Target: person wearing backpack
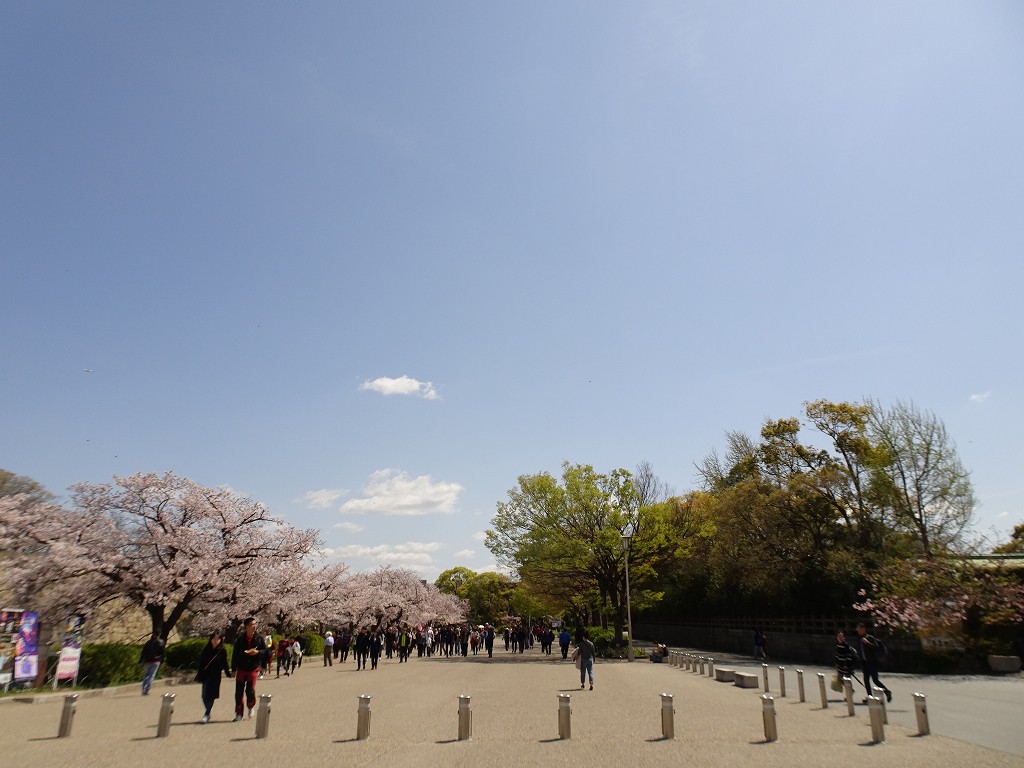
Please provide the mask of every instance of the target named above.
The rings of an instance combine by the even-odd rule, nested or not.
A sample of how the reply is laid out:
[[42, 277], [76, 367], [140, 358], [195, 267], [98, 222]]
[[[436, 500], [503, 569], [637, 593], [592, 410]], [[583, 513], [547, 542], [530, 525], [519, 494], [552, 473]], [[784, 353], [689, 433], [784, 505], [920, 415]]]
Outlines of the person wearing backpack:
[[892, 702], [892, 693], [878, 678], [879, 661], [885, 656], [886, 650], [884, 644], [872, 635], [868, 634], [865, 623], [858, 623], [857, 628], [860, 645], [860, 653], [864, 678], [864, 682], [869, 698], [872, 694], [871, 687], [872, 679], [879, 689], [884, 692], [887, 702]]

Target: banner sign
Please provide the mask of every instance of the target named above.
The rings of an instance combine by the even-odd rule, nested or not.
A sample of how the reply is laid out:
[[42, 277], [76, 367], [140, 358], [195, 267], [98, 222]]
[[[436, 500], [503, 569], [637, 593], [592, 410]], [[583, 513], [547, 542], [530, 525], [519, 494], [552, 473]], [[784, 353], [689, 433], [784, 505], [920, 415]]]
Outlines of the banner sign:
[[38, 674], [38, 632], [39, 628], [38, 613], [25, 610], [22, 614], [17, 634], [14, 643], [15, 656], [14, 665], [14, 680], [34, 680]]
[[77, 679], [81, 654], [83, 634], [84, 615], [73, 615], [68, 618], [56, 673], [56, 681]]
[[6, 690], [13, 678], [13, 666], [14, 644], [23, 611], [22, 609], [3, 608], [0, 612], [0, 684]]

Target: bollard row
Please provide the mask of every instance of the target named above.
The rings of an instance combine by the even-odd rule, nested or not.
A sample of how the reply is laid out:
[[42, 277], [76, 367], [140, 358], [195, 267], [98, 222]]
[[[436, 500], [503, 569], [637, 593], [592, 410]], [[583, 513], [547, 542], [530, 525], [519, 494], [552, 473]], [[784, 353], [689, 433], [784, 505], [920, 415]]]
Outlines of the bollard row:
[[[871, 695], [868, 700], [872, 742], [876, 744], [885, 743], [884, 726], [888, 724], [887, 711], [884, 697]], [[763, 725], [766, 742], [778, 741], [778, 733], [774, 698], [766, 693], [761, 696]], [[458, 741], [469, 740], [472, 736], [472, 720], [471, 699], [470, 695], [459, 695], [458, 700]], [[662, 738], [668, 740], [675, 739], [674, 717], [675, 713], [673, 694], [660, 693]], [[371, 695], [364, 694], [358, 697], [356, 741], [369, 739], [371, 716]], [[571, 695], [558, 694], [558, 737], [563, 740], [571, 739]], [[171, 692], [162, 696], [157, 732], [157, 738], [167, 737], [170, 729], [176, 695]], [[58, 738], [70, 737], [79, 694], [72, 694], [65, 697], [61, 715]], [[272, 695], [261, 694], [256, 722], [256, 739], [263, 739], [268, 737]], [[930, 735], [926, 698], [923, 693], [915, 692], [913, 698], [917, 717], [918, 735]], [[852, 680], [848, 677], [843, 677], [844, 695], [850, 717], [854, 715]], [[824, 673], [817, 673], [822, 709], [828, 708]], [[797, 669], [797, 676], [800, 702], [805, 700], [803, 670]], [[779, 666], [781, 695], [785, 696], [785, 667]], [[767, 665], [763, 665], [764, 683], [767, 689]]]

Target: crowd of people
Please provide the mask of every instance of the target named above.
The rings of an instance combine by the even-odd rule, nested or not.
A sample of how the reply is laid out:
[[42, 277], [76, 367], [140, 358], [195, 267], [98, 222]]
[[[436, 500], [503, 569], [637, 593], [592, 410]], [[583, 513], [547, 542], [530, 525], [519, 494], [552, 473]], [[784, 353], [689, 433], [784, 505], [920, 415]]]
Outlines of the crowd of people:
[[[500, 634], [506, 653], [521, 654], [539, 644], [541, 654], [552, 655], [556, 640], [563, 660], [568, 658], [574, 638], [565, 627], [510, 625], [498, 630], [489, 623], [481, 625], [458, 624], [376, 627], [346, 627], [323, 634], [323, 667], [346, 663], [352, 655], [357, 671], [377, 669], [381, 656], [406, 664], [411, 657], [466, 657], [483, 653], [493, 657], [495, 639]], [[269, 674], [272, 663], [276, 659], [276, 677], [293, 675], [301, 668], [304, 652], [302, 635], [262, 636], [256, 632], [256, 620], [250, 616], [243, 624], [243, 631], [235, 641], [230, 664], [220, 631], [214, 632], [201, 653], [196, 681], [202, 683], [201, 696], [204, 707], [203, 723], [209, 722], [212, 708], [220, 693], [221, 674], [235, 680], [234, 703], [235, 721], [241, 720], [247, 711], [252, 718], [256, 702], [256, 682]], [[872, 693], [871, 683], [891, 702], [893, 693], [879, 680], [879, 666], [886, 653], [885, 644], [869, 632], [865, 624], [857, 624], [855, 646], [849, 643], [843, 630], [837, 631], [834, 661], [838, 681], [851, 676], [864, 686], [869, 697]], [[586, 631], [577, 630], [572, 658], [580, 674], [580, 687], [594, 686], [593, 666], [596, 650]], [[146, 668], [141, 692], [147, 696], [163, 656], [164, 645], [155, 633], [143, 649], [140, 660]], [[755, 659], [767, 659], [767, 636], [760, 628], [754, 631]], [[661, 661], [668, 656], [668, 647], [658, 642], [650, 654], [651, 661]], [[862, 682], [854, 673], [858, 667], [864, 672]]]
[[[357, 671], [377, 669], [381, 657], [405, 663], [412, 657], [454, 657], [485, 654], [493, 658], [495, 638], [500, 634], [507, 652], [520, 654], [538, 644], [542, 654], [552, 655], [554, 642], [558, 641], [562, 659], [567, 659], [572, 638], [564, 627], [558, 633], [550, 626], [527, 627], [520, 623], [504, 627], [499, 632], [491, 623], [480, 625], [458, 624], [376, 627], [357, 627], [353, 625], [323, 632], [323, 667], [347, 663], [351, 655]], [[269, 633], [262, 635], [256, 632], [256, 620], [250, 616], [243, 624], [243, 631], [235, 641], [230, 664], [221, 632], [213, 632], [201, 655], [196, 680], [202, 684], [201, 695], [205, 711], [200, 723], [209, 723], [213, 704], [220, 695], [221, 675], [235, 679], [234, 703], [235, 721], [254, 716], [257, 681], [269, 675], [276, 660], [275, 678], [290, 677], [301, 668], [305, 650], [303, 635], [283, 635], [276, 639]], [[577, 634], [577, 649], [573, 656], [580, 670], [582, 689], [588, 674], [592, 691], [594, 647], [585, 631]], [[155, 666], [149, 659], [155, 653], [143, 654], [143, 661]], [[152, 683], [147, 665], [147, 683]], [[144, 695], [150, 686], [144, 683]]]

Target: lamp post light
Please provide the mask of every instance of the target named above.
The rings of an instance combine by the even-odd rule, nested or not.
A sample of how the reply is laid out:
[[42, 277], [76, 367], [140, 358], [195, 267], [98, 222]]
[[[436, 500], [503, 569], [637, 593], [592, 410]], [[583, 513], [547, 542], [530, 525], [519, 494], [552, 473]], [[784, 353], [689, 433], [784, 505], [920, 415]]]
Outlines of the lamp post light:
[[634, 662], [633, 636], [631, 618], [631, 614], [629, 572], [629, 552], [633, 533], [631, 529], [627, 528], [621, 535], [623, 548], [625, 555], [625, 569], [626, 589], [627, 611], [627, 629], [628, 635], [627, 658], [629, 662]]

